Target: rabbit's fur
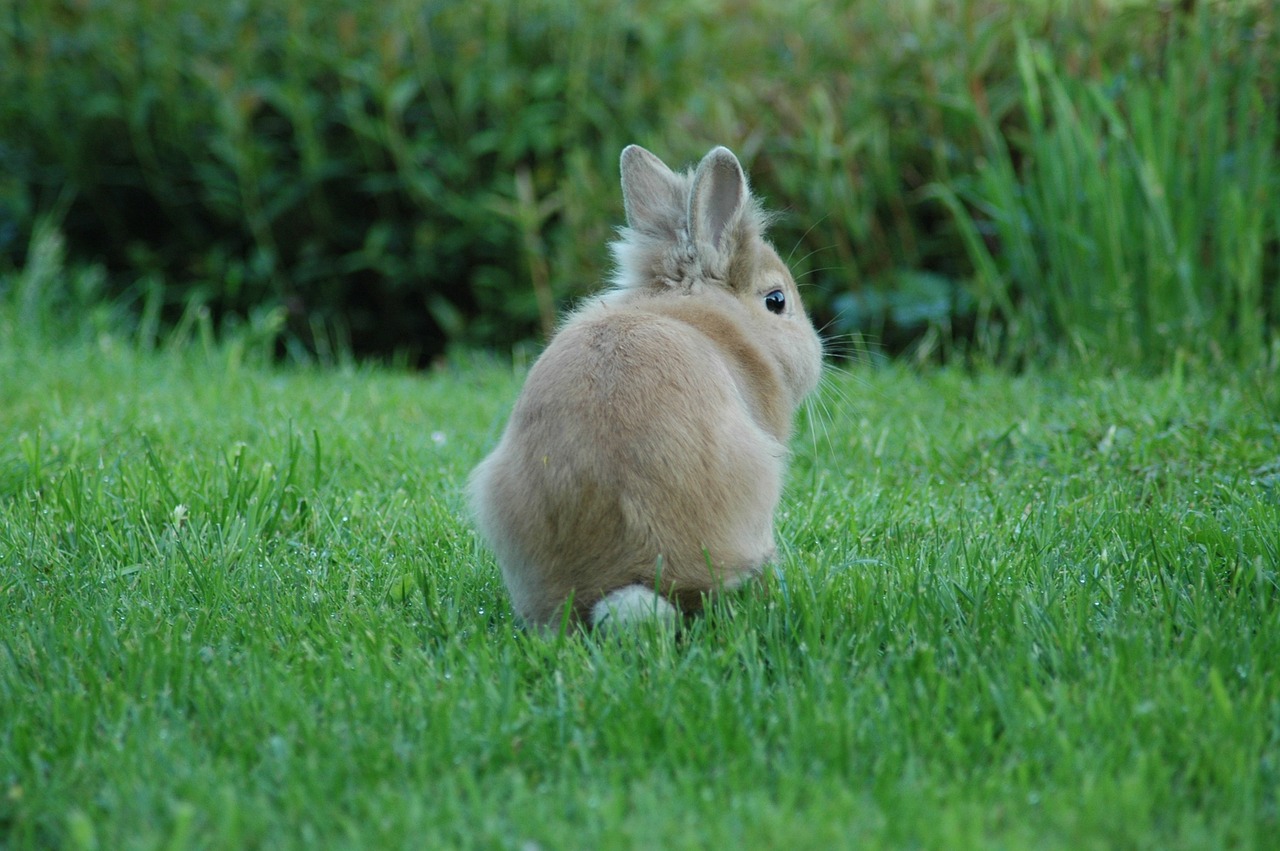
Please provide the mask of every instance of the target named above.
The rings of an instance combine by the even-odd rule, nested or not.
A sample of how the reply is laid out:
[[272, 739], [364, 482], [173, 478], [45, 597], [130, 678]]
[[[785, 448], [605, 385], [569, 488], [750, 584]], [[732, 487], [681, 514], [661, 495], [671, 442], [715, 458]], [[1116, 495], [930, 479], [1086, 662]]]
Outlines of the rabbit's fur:
[[493, 547], [518, 617], [530, 624], [556, 627], [567, 612], [570, 622], [599, 622], [697, 611], [705, 593], [736, 586], [758, 573], [774, 554], [773, 515], [780, 498], [793, 411], [819, 381], [822, 349], [789, 271], [762, 234], [767, 220], [751, 197], [742, 167], [728, 148], [714, 148], [693, 171], [677, 175], [648, 150], [632, 145], [621, 153], [621, 176], [627, 225], [612, 248], [618, 265], [613, 287], [569, 316], [531, 369], [500, 442], [470, 477], [470, 499], [479, 528]]

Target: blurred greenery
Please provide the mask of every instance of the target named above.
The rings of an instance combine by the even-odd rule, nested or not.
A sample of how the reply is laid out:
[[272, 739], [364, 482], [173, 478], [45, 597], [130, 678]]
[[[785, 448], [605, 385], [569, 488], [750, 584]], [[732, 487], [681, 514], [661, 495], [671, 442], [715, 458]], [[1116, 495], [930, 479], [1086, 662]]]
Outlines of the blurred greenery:
[[1247, 357], [1265, 348], [1280, 322], [1280, 215], [1276, 188], [1278, 19], [1272, 3], [1010, 2], [983, 0], [766, 4], [757, 0], [669, 0], [624, 4], [593, 0], [356, 3], [351, 0], [142, 0], [9, 3], [0, 19], [0, 271], [24, 267], [42, 226], [61, 231], [70, 263], [100, 266], [102, 292], [146, 323], [180, 323], [206, 309], [210, 324], [277, 328], [282, 347], [430, 359], [451, 346], [509, 349], [551, 331], [557, 314], [607, 276], [607, 243], [621, 218], [616, 156], [635, 141], [679, 165], [722, 143], [739, 153], [766, 205], [783, 213], [772, 236], [797, 273], [816, 319], [830, 333], [924, 355], [973, 342], [1019, 358], [1066, 345], [1142, 362], [1187, 346], [1208, 357]]
[[1108, 351], [1119, 361], [1161, 363], [1189, 350], [1218, 360], [1253, 361], [1265, 354], [1280, 317], [1280, 176], [1275, 163], [1279, 145], [1275, 33], [1226, 15], [1203, 15], [1167, 44], [1156, 59], [1136, 57], [1121, 71], [1104, 79], [1080, 78], [1064, 69], [1048, 48], [1019, 34], [1015, 51], [1025, 125], [1015, 136], [986, 123], [989, 160], [973, 179], [957, 183], [970, 204], [961, 206], [948, 186], [936, 192], [958, 213], [976, 269], [981, 303], [999, 310], [1000, 331], [1020, 353], [1063, 343], [1080, 352]]

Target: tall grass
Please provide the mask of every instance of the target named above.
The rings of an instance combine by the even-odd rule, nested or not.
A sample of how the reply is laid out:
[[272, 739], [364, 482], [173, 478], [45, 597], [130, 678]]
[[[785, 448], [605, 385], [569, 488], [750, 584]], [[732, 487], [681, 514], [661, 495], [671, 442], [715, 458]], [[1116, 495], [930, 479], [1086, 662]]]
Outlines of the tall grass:
[[1156, 364], [1168, 362], [1179, 352], [1234, 362], [1255, 360], [1266, 352], [1280, 320], [1280, 123], [1275, 21], [1245, 12], [1237, 17], [1212, 6], [1174, 29], [1157, 60], [1135, 61], [1103, 80], [1078, 79], [1040, 42], [1020, 33], [1015, 47], [1024, 131], [1001, 133], [990, 119], [983, 124], [989, 159], [960, 194], [972, 205], [965, 209], [950, 186], [935, 190], [957, 216], [976, 274], [979, 300], [987, 318], [998, 317], [1014, 352], [1044, 351], [1064, 342], [1075, 350], [1120, 361]]

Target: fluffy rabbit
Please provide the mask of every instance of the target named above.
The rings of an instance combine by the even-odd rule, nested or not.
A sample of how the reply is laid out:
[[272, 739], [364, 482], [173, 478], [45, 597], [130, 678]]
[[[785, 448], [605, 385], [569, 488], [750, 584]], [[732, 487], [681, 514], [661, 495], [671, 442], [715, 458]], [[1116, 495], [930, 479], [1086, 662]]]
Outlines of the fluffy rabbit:
[[762, 234], [767, 220], [751, 196], [742, 167], [731, 151], [717, 146], [690, 172], [678, 175], [647, 150], [633, 145], [621, 152], [621, 178], [627, 225], [612, 248], [618, 268], [611, 289], [570, 315], [531, 369], [497, 448], [474, 470], [469, 496], [478, 526], [496, 553], [516, 614], [528, 624], [555, 627], [567, 615], [571, 623], [619, 622], [641, 617], [666, 619], [701, 608], [704, 594], [738, 585], [759, 573], [775, 552], [772, 525], [781, 490], [793, 411], [819, 381], [822, 349], [789, 271]]

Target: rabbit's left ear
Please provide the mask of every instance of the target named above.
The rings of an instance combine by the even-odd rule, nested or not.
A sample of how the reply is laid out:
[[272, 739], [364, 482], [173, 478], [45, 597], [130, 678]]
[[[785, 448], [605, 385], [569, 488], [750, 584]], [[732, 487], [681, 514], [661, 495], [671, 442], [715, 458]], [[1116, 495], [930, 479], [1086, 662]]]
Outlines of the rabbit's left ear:
[[743, 169], [734, 154], [726, 147], [717, 147], [706, 155], [696, 169], [687, 213], [690, 238], [694, 245], [709, 245], [718, 254], [729, 248], [725, 241], [726, 231], [740, 223], [745, 208], [749, 203], [749, 190]]
[[628, 226], [639, 232], [673, 239], [682, 224], [684, 206], [683, 183], [657, 156], [637, 145], [630, 145], [622, 151], [620, 167], [623, 201]]

